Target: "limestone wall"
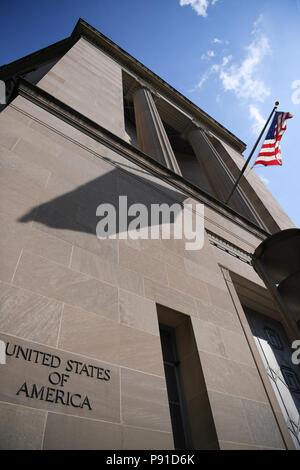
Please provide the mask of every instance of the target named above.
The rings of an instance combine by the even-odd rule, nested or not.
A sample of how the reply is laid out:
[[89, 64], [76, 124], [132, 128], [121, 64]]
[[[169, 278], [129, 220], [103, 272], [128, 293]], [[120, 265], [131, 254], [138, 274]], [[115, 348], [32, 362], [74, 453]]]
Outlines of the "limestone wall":
[[[11, 356], [6, 366], [0, 366], [1, 380], [0, 394], [1, 440], [3, 448], [172, 448], [173, 442], [161, 351], [156, 304], [160, 304], [190, 317], [211, 410], [216, 430], [217, 442], [210, 442], [211, 448], [284, 448], [284, 444], [249, 346], [213, 249], [206, 236], [204, 248], [197, 252], [185, 251], [184, 240], [98, 240], [95, 234], [96, 208], [102, 202], [116, 203], [117, 196], [127, 194], [129, 202], [156, 203], [183, 201], [186, 196], [25, 99], [18, 96], [0, 115], [1, 143], [1, 301], [0, 331], [2, 340], [60, 358], [64, 365], [70, 360], [110, 370], [110, 380], [106, 381], [72, 371], [66, 383], [59, 389], [76, 393], [89, 397], [91, 408], [67, 405], [50, 393], [49, 400], [32, 397], [32, 385], [50, 387], [48, 376], [52, 369], [46, 365]], [[237, 244], [254, 247], [258, 239], [230, 223], [218, 219], [207, 212], [209, 231], [222, 224]], [[203, 424], [200, 402], [195, 400], [195, 433]], [[17, 394], [25, 381], [28, 389]]]

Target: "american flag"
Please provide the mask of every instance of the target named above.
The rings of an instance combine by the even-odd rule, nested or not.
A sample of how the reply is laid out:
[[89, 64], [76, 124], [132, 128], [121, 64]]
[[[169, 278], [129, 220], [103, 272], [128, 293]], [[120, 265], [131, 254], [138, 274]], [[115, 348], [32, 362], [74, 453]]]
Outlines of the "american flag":
[[261, 164], [265, 166], [272, 165], [282, 165], [281, 151], [280, 146], [280, 142], [283, 135], [286, 129], [287, 129], [286, 120], [291, 118], [294, 116], [288, 112], [276, 112], [260, 152], [254, 165]]

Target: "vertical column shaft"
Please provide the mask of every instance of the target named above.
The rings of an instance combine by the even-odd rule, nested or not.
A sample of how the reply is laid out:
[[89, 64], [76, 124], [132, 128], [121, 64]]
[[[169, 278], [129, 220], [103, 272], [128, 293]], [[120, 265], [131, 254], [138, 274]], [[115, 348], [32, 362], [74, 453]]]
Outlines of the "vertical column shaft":
[[[221, 158], [204, 132], [204, 131], [199, 128], [189, 132], [187, 138], [192, 147], [201, 167], [205, 173], [214, 194], [220, 201], [225, 202], [228, 195], [234, 183], [232, 176], [224, 163], [222, 163]], [[247, 201], [240, 192], [239, 188], [237, 188], [230, 201], [230, 205], [233, 209], [247, 217], [250, 220], [257, 222], [257, 221]]]
[[204, 135], [202, 130], [198, 128], [193, 130], [189, 132], [187, 137], [189, 142], [192, 147], [196, 157], [200, 164], [201, 168], [205, 173], [211, 187], [216, 197], [218, 197], [221, 201], [225, 200], [228, 189], [230, 186], [226, 180], [226, 175], [224, 175], [224, 171], [221, 167]]
[[181, 175], [181, 172], [167, 135], [150, 91], [145, 88], [139, 88], [134, 94], [133, 99], [136, 123], [137, 135], [139, 146], [142, 151], [176, 173]]

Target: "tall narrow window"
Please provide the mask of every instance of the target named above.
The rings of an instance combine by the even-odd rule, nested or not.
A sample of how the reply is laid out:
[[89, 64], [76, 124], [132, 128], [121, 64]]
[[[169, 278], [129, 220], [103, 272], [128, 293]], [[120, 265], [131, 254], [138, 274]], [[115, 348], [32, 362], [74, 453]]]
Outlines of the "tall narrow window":
[[160, 324], [160, 334], [167, 388], [171, 419], [175, 449], [191, 449], [192, 447], [187, 413], [180, 370], [180, 363], [178, 359], [175, 334], [174, 329]]

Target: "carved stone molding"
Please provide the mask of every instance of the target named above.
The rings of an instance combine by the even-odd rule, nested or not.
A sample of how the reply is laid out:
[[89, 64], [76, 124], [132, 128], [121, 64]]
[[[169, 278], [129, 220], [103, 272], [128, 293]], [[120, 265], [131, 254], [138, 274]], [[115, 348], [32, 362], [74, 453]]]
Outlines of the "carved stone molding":
[[252, 255], [233, 244], [229, 242], [221, 237], [209, 231], [206, 231], [210, 242], [212, 245], [224, 251], [247, 264], [251, 265]]
[[104, 145], [157, 176], [186, 195], [204, 204], [223, 216], [256, 236], [262, 240], [270, 234], [257, 225], [247, 219], [209, 194], [205, 192], [181, 176], [155, 160], [130, 144], [80, 113], [53, 96], [47, 92], [23, 79], [20, 79], [14, 93], [14, 97], [19, 95], [29, 100], [38, 106], [44, 109]]

